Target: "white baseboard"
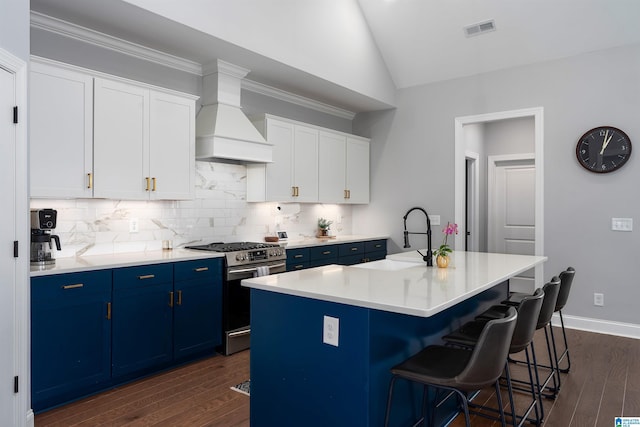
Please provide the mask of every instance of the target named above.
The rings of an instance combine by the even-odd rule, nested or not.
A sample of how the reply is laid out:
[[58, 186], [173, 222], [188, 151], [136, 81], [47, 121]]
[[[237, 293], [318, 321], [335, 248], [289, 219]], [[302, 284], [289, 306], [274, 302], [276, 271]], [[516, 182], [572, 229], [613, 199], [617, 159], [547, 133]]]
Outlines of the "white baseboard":
[[[619, 336], [640, 339], [640, 325], [636, 324], [627, 323], [567, 315], [563, 315], [563, 318], [566, 328]], [[559, 314], [555, 313], [552, 318], [552, 322], [554, 326], [559, 326], [560, 324]]]

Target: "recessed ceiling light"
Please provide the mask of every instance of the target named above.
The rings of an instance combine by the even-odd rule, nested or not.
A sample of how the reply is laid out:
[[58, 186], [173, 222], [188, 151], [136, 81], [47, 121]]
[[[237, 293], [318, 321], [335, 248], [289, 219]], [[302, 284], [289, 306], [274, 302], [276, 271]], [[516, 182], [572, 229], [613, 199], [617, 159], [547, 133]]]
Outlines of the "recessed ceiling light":
[[495, 31], [496, 29], [495, 22], [492, 18], [492, 20], [485, 21], [464, 27], [465, 36], [470, 37], [475, 36], [489, 32]]

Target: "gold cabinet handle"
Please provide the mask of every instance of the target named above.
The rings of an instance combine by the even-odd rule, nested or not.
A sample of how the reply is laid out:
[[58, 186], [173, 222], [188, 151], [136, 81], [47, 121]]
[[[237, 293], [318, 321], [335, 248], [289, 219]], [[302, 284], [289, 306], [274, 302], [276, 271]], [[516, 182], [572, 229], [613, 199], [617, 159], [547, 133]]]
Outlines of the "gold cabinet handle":
[[296, 195], [296, 187], [294, 186], [292, 186], [292, 197], [295, 197]]
[[209, 270], [209, 268], [207, 267], [202, 267], [198, 268], [195, 268], [194, 271], [197, 272], [204, 272]]
[[173, 307], [174, 305], [174, 292], [172, 291], [170, 292], [169, 293], [169, 307]]
[[328, 255], [332, 253], [331, 251], [323, 251], [322, 254], [324, 255]]
[[112, 313], [112, 309], [111, 302], [107, 302], [107, 314], [106, 318], [107, 320], [111, 320]]
[[77, 284], [66, 285], [62, 286], [62, 289], [65, 290], [81, 288], [85, 285], [81, 283]]
[[93, 174], [91, 173], [87, 173], [88, 181], [87, 189], [92, 189], [93, 185]]
[[176, 292], [178, 293], [177, 300], [177, 304], [178, 306], [182, 305], [182, 292], [183, 291], [179, 290]]
[[152, 190], [150, 190], [156, 192], [156, 179], [154, 176], [152, 179]]
[[303, 258], [303, 255], [301, 254], [298, 254], [294, 255], [294, 258]]
[[348, 196], [349, 200], [350, 198], [350, 190], [347, 190]]
[[347, 189], [343, 190], [343, 198], [347, 199], [348, 198], [347, 194], [347, 190], [345, 190]]
[[145, 191], [150, 191], [150, 179], [149, 177], [145, 177], [146, 185]]
[[352, 246], [351, 251], [358, 251], [358, 248], [357, 247], [353, 247]]
[[298, 198], [299, 194], [299, 187], [296, 187], [296, 195]]
[[138, 279], [141, 280], [156, 278], [154, 274], [147, 274], [149, 275], [144, 275], [138, 276]]

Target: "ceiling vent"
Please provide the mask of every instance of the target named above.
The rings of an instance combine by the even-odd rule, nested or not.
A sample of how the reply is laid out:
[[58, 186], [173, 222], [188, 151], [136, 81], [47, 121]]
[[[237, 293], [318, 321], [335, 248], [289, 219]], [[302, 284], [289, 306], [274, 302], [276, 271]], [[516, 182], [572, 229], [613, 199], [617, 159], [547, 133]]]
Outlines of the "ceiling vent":
[[495, 20], [489, 20], [482, 22], [478, 23], [465, 27], [464, 30], [466, 36], [469, 37], [475, 36], [489, 32], [496, 31]]

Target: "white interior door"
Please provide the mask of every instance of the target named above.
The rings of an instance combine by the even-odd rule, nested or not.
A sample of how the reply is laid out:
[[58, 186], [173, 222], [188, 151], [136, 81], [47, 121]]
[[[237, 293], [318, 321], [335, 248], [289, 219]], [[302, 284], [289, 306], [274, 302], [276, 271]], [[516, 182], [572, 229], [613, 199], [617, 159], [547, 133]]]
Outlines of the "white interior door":
[[[488, 252], [530, 255], [535, 255], [535, 161], [530, 155], [523, 156], [499, 156], [489, 157], [488, 246]], [[510, 280], [511, 290], [530, 292], [535, 288], [535, 273], [533, 268]]]
[[15, 196], [16, 180], [15, 150], [16, 139], [15, 126], [13, 122], [13, 108], [16, 104], [15, 85], [15, 76], [0, 67], [0, 193], [8, 204], [3, 210], [2, 221], [0, 225], [0, 413], [4, 422], [9, 422], [14, 409], [13, 377], [15, 373], [14, 348], [14, 336], [15, 314], [14, 310], [16, 273], [16, 259], [13, 255], [13, 243], [16, 239]]

